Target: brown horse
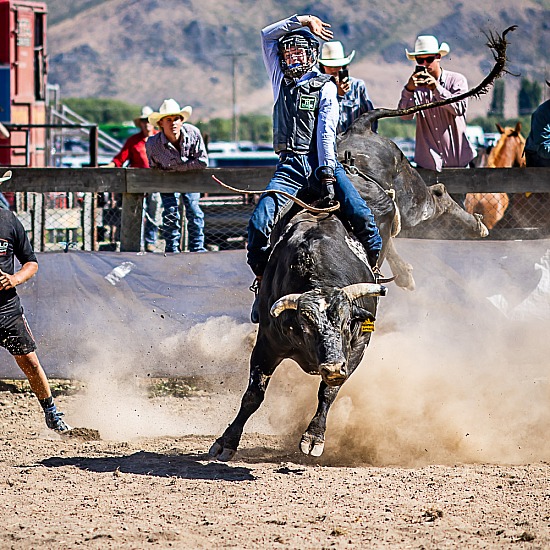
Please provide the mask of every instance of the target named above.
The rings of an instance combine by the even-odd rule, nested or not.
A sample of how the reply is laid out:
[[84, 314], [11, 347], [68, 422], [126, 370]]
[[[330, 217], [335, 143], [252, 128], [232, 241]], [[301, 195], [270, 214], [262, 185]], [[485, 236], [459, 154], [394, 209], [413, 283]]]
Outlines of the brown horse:
[[[513, 166], [525, 167], [525, 159], [523, 156], [523, 151], [525, 143], [525, 139], [521, 134], [521, 122], [518, 122], [514, 128], [509, 127], [503, 128], [498, 122], [496, 126], [501, 135], [499, 140], [492, 149], [487, 160], [487, 167], [492, 168], [515, 167]], [[509, 196], [505, 193], [470, 193], [466, 195], [465, 204], [465, 209], [472, 214], [477, 213], [483, 215], [483, 222], [488, 229], [492, 229], [498, 221], [502, 219], [509, 204]]]

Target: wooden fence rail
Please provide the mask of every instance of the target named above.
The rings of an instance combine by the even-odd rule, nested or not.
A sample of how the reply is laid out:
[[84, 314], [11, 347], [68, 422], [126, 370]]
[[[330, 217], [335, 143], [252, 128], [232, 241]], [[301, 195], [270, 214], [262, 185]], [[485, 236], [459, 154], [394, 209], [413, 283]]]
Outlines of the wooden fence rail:
[[[261, 192], [269, 181], [274, 171], [271, 167], [234, 169], [224, 168], [182, 172], [166, 172], [148, 169], [114, 168], [14, 168], [13, 178], [2, 185], [1, 191], [42, 193], [57, 192], [82, 192], [89, 193], [106, 192], [123, 194], [121, 240], [121, 251], [139, 251], [140, 243], [143, 192], [196, 192], [227, 195], [232, 193], [217, 184], [210, 176], [215, 175], [229, 185], [254, 192]], [[479, 168], [475, 169], [446, 169], [441, 173], [424, 170], [418, 170], [427, 184], [444, 183], [450, 193], [485, 192], [498, 192], [517, 193], [532, 192], [543, 193], [550, 192], [550, 168]]]

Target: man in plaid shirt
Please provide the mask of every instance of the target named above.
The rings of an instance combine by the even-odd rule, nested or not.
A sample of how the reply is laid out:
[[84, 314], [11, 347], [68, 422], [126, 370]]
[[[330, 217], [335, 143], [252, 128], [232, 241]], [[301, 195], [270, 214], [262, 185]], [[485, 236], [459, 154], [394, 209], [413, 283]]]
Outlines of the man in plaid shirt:
[[[205, 169], [208, 165], [208, 158], [204, 142], [198, 128], [190, 124], [184, 124], [193, 111], [189, 105], [182, 109], [174, 99], [166, 99], [157, 112], [152, 113], [149, 117], [150, 124], [159, 126], [161, 131], [147, 140], [146, 149], [150, 167], [178, 171], [198, 169]], [[179, 193], [160, 193], [163, 205], [163, 223], [165, 244], [165, 253], [180, 253], [179, 243], [181, 237], [179, 208]], [[194, 252], [205, 252], [204, 243], [204, 214], [199, 205], [200, 193], [187, 193], [181, 195], [185, 206], [189, 235], [189, 251]]]

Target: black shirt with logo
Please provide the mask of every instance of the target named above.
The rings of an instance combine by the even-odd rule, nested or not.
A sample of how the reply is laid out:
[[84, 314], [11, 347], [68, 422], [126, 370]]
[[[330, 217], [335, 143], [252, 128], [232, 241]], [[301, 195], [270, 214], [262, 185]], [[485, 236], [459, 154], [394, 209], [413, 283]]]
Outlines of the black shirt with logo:
[[[13, 275], [15, 271], [14, 258], [18, 260], [21, 265], [31, 261], [38, 262], [24, 228], [18, 218], [10, 210], [0, 209], [0, 269], [6, 273]], [[0, 312], [5, 313], [12, 310], [16, 311], [20, 306], [19, 299], [15, 288], [7, 290], [0, 290]]]

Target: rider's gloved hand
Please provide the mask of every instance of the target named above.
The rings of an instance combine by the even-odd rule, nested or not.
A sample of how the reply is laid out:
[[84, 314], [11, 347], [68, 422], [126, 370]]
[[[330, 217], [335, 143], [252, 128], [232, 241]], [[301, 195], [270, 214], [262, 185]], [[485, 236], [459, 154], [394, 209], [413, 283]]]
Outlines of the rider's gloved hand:
[[367, 256], [369, 263], [369, 265], [373, 268], [377, 266], [377, 262], [379, 257], [379, 252], [372, 253], [374, 252], [370, 251], [368, 253], [367, 251]]
[[327, 166], [322, 166], [317, 169], [315, 175], [320, 181], [322, 185], [322, 196], [327, 197], [331, 200], [333, 200], [335, 196], [334, 185], [336, 181], [334, 175], [334, 171], [331, 167]]

